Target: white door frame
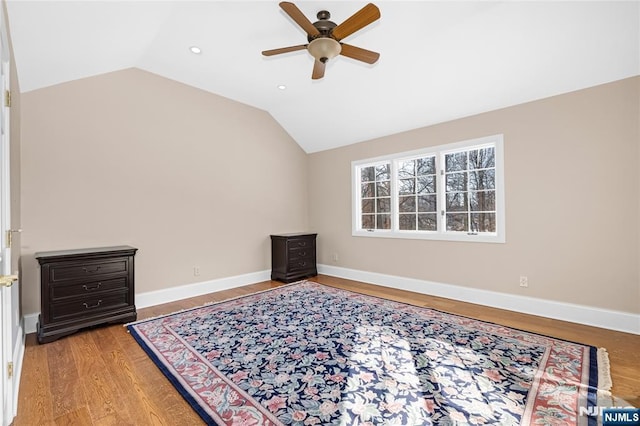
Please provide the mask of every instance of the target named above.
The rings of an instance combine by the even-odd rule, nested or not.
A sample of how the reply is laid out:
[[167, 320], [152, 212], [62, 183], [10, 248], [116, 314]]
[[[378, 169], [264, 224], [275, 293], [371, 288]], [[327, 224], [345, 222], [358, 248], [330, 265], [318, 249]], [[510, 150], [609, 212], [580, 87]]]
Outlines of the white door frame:
[[[11, 287], [0, 286], [0, 334], [1, 338], [0, 347], [0, 395], [1, 407], [0, 424], [4, 426], [9, 425], [13, 420], [17, 411], [17, 392], [24, 348], [24, 334], [19, 316], [19, 283], [15, 282]], [[0, 96], [0, 196], [0, 275], [12, 275], [11, 248], [6, 237], [11, 230], [10, 185], [10, 109], [5, 100], [5, 93], [10, 90], [10, 55], [7, 28], [3, 5], [0, 3], [0, 87], [1, 91]]]

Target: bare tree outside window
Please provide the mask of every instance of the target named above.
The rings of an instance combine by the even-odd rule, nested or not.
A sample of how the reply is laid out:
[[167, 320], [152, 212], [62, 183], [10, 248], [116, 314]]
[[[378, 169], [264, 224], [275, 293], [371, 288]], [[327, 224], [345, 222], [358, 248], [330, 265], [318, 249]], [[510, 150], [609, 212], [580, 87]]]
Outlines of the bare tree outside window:
[[390, 178], [391, 176], [390, 163], [387, 163], [378, 165], [360, 168], [361, 188], [361, 225], [362, 229], [391, 229], [391, 199]]
[[402, 160], [398, 163], [398, 196], [399, 230], [437, 231], [437, 223], [436, 166], [435, 155], [412, 159]]
[[481, 148], [445, 154], [445, 198], [446, 202], [444, 214], [447, 231], [475, 233], [496, 232], [496, 205], [495, 182], [495, 147], [486, 147]]

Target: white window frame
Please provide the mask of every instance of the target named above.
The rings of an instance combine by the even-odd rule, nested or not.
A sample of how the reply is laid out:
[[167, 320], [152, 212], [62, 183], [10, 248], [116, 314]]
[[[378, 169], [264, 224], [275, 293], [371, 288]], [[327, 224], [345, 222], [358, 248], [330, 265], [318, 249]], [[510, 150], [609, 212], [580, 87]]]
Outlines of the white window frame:
[[[352, 235], [360, 237], [415, 239], [492, 243], [506, 243], [505, 225], [504, 144], [504, 138], [502, 134], [489, 136], [421, 149], [355, 161], [351, 162], [352, 200]], [[495, 147], [495, 192], [496, 214], [496, 233], [478, 233], [456, 232], [443, 230], [444, 221], [442, 217], [445, 195], [445, 188], [444, 177], [440, 172], [445, 169], [443, 164], [445, 154], [458, 151], [475, 149], [490, 145]], [[398, 163], [405, 159], [435, 155], [436, 161], [437, 226], [437, 231], [399, 230], [398, 202]], [[360, 168], [389, 161], [391, 165], [391, 229], [387, 230], [379, 229], [360, 229], [361, 216], [361, 181]]]

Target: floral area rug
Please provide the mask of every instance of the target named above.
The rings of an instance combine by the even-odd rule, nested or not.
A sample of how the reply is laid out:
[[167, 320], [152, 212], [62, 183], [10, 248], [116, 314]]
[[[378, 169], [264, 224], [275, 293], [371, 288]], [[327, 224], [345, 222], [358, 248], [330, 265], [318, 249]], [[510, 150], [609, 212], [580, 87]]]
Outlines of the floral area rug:
[[542, 424], [559, 425], [594, 424], [595, 419], [585, 415], [595, 406], [598, 383], [597, 348], [530, 333], [476, 320], [303, 281], [235, 299], [129, 324], [129, 331], [181, 394], [208, 424], [229, 425], [516, 425]]

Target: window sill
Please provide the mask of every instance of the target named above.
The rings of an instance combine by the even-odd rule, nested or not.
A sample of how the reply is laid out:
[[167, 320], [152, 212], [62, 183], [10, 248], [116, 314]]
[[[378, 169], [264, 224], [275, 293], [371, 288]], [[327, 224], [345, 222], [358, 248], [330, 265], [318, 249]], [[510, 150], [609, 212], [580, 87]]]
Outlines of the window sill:
[[471, 235], [464, 233], [452, 233], [444, 234], [436, 232], [421, 233], [411, 232], [379, 230], [365, 231], [357, 230], [352, 232], [352, 236], [357, 237], [389, 238], [400, 239], [417, 239], [424, 240], [447, 241], [490, 243], [507, 243], [504, 234], [481, 234]]

